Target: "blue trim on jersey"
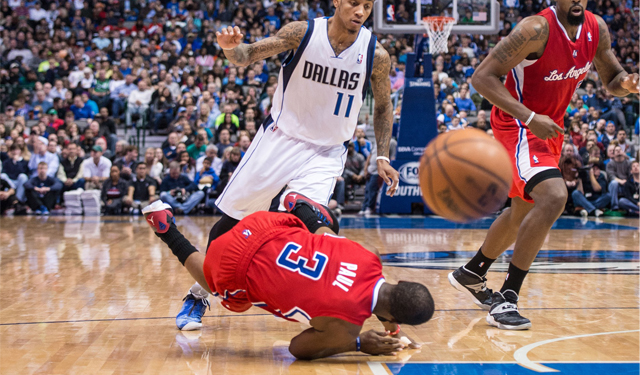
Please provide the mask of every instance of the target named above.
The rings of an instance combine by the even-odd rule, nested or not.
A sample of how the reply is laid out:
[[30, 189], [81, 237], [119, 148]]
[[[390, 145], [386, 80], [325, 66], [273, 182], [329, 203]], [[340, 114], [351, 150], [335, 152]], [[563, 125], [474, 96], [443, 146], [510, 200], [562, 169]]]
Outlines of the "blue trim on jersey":
[[309, 20], [306, 32], [301, 42], [296, 51], [291, 54], [285, 61], [282, 66], [283, 80], [283, 97], [289, 81], [304, 51], [308, 45], [310, 40], [313, 33], [315, 21]]
[[[350, 45], [338, 55], [335, 55], [335, 51], [332, 46], [328, 36], [329, 31], [328, 28], [329, 26], [327, 21], [326, 26], [326, 34], [327, 41], [332, 52], [333, 52], [333, 56], [329, 57], [334, 58], [343, 59], [339, 56], [341, 55], [348, 50], [354, 45], [356, 44], [359, 39], [360, 34], [361, 36], [361, 31], [364, 27], [364, 25], [358, 30], [358, 34], [356, 38], [352, 44]], [[325, 16], [324, 19], [327, 20], [331, 17]]]
[[367, 54], [367, 63], [366, 78], [363, 87], [363, 101], [364, 101], [368, 87], [369, 87], [370, 77], [372, 73], [374, 54], [376, 46], [377, 37], [372, 34], [368, 47]]
[[[519, 166], [520, 161], [519, 159], [520, 149], [522, 142], [523, 137], [527, 136], [525, 128], [519, 120], [514, 118], [515, 122], [519, 127], [519, 137], [517, 146], [516, 157], [516, 166], [520, 179], [526, 183], [528, 183], [527, 179], [521, 174], [521, 170]], [[519, 80], [514, 67], [511, 71], [511, 73], [514, 79], [519, 102], [522, 103], [523, 101], [523, 96], [520, 90]]]

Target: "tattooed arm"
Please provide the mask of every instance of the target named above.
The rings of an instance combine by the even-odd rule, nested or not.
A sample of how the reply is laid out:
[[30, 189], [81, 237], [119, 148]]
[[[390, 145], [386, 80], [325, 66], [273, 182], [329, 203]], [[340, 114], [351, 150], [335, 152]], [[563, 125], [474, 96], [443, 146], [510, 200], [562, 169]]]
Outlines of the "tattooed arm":
[[514, 117], [525, 122], [532, 112], [517, 100], [513, 98], [500, 79], [521, 62], [527, 58], [536, 59], [542, 56], [549, 34], [549, 26], [545, 18], [540, 16], [526, 17], [514, 28], [506, 38], [499, 42], [474, 73], [472, 80], [473, 87], [489, 101]]
[[[472, 83], [475, 89], [489, 101], [525, 124], [533, 112], [513, 97], [499, 79], [526, 59], [532, 60], [540, 58], [544, 52], [549, 35], [549, 25], [545, 18], [540, 16], [534, 16], [526, 18], [519, 23], [504, 40], [500, 41], [474, 73], [472, 79]], [[554, 138], [563, 133], [563, 129], [550, 118], [543, 114], [535, 114], [531, 119], [528, 126], [532, 133], [540, 139]]]
[[286, 51], [296, 49], [302, 41], [307, 29], [307, 22], [291, 22], [280, 29], [275, 36], [266, 38], [255, 43], [249, 44], [243, 44], [244, 35], [240, 31], [238, 27], [233, 28], [229, 26], [216, 34], [218, 43], [223, 48], [226, 58], [235, 65], [242, 66], [247, 66], [252, 63], [278, 54]]
[[[371, 83], [375, 101], [373, 121], [377, 147], [377, 156], [389, 157], [389, 146], [392, 134], [393, 120], [393, 108], [390, 97], [391, 91], [389, 73], [391, 64], [389, 54], [380, 43], [377, 43], [374, 55], [373, 67], [371, 77]], [[393, 196], [399, 181], [399, 174], [386, 160], [377, 160], [378, 166], [378, 172], [388, 186], [387, 195]]]
[[608, 27], [605, 22], [601, 17], [596, 15], [599, 28], [599, 42], [598, 47], [594, 61], [596, 69], [604, 85], [611, 94], [620, 97], [628, 95], [631, 92], [638, 92], [638, 74], [629, 75], [622, 67], [613, 53], [611, 47], [611, 39], [609, 34]]

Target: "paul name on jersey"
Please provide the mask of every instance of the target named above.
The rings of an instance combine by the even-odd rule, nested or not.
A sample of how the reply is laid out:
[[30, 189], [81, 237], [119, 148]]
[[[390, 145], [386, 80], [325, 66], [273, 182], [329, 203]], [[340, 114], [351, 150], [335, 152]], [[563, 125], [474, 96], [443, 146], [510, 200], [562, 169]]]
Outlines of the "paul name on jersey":
[[345, 70], [338, 70], [338, 69], [320, 65], [309, 61], [305, 61], [303, 70], [302, 77], [306, 79], [310, 79], [316, 82], [336, 87], [347, 90], [354, 90], [358, 88], [360, 77], [360, 73], [356, 72], [349, 72]]

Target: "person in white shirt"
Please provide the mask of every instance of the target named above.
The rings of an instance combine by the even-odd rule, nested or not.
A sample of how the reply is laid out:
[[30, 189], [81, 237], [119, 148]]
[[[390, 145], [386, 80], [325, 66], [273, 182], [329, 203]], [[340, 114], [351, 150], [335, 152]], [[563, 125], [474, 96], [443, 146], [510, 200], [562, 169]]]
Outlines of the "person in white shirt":
[[31, 173], [31, 177], [36, 177], [38, 173], [37, 172], [38, 164], [41, 162], [46, 162], [48, 167], [47, 176], [55, 177], [59, 166], [59, 160], [58, 156], [52, 153], [47, 151], [49, 143], [47, 139], [41, 136], [35, 140], [34, 147], [34, 152], [31, 156], [28, 166]]
[[78, 62], [77, 70], [72, 71], [69, 75], [68, 79], [69, 83], [69, 87], [72, 89], [75, 89], [85, 76], [85, 75], [84, 71], [86, 67], [86, 63], [83, 59]]
[[110, 171], [112, 164], [110, 160], [103, 156], [103, 150], [101, 146], [95, 145], [91, 151], [91, 157], [85, 160], [83, 164], [85, 183], [85, 190], [89, 190], [96, 189], [100, 190], [104, 181], [110, 177]]
[[85, 90], [89, 90], [92, 86], [95, 79], [92, 69], [88, 67], [87, 67], [83, 69], [83, 76], [79, 83], [80, 87], [81, 87]]
[[133, 114], [139, 114], [141, 119], [146, 112], [150, 104], [153, 91], [148, 89], [146, 81], [140, 80], [138, 84], [138, 89], [132, 91], [128, 98], [128, 105], [126, 115], [126, 124], [128, 127], [131, 126], [131, 119]]
[[211, 165], [214, 170], [219, 177], [223, 163], [221, 158], [217, 157], [218, 153], [218, 148], [214, 145], [208, 145], [205, 150], [205, 154], [196, 160], [196, 171], [201, 171], [204, 159], [208, 157], [212, 159], [213, 161]]
[[45, 10], [41, 8], [41, 6], [40, 2], [36, 2], [33, 8], [29, 9], [29, 19], [32, 21], [38, 22], [43, 19], [46, 19], [48, 16], [48, 12]]
[[50, 95], [51, 100], [55, 99], [56, 98], [65, 99], [66, 92], [69, 90], [63, 86], [63, 81], [58, 79], [54, 82], [54, 86], [51, 90]]

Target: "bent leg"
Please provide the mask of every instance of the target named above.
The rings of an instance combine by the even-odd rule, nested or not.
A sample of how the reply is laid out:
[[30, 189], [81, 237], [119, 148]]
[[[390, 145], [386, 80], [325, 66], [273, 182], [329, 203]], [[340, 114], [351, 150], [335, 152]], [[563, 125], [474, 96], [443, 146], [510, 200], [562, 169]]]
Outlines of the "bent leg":
[[517, 237], [520, 226], [527, 214], [533, 209], [534, 205], [518, 197], [514, 197], [510, 208], [506, 209], [492, 224], [487, 234], [487, 236], [481, 248], [482, 253], [488, 258], [492, 259], [496, 259], [510, 246], [515, 242]]

